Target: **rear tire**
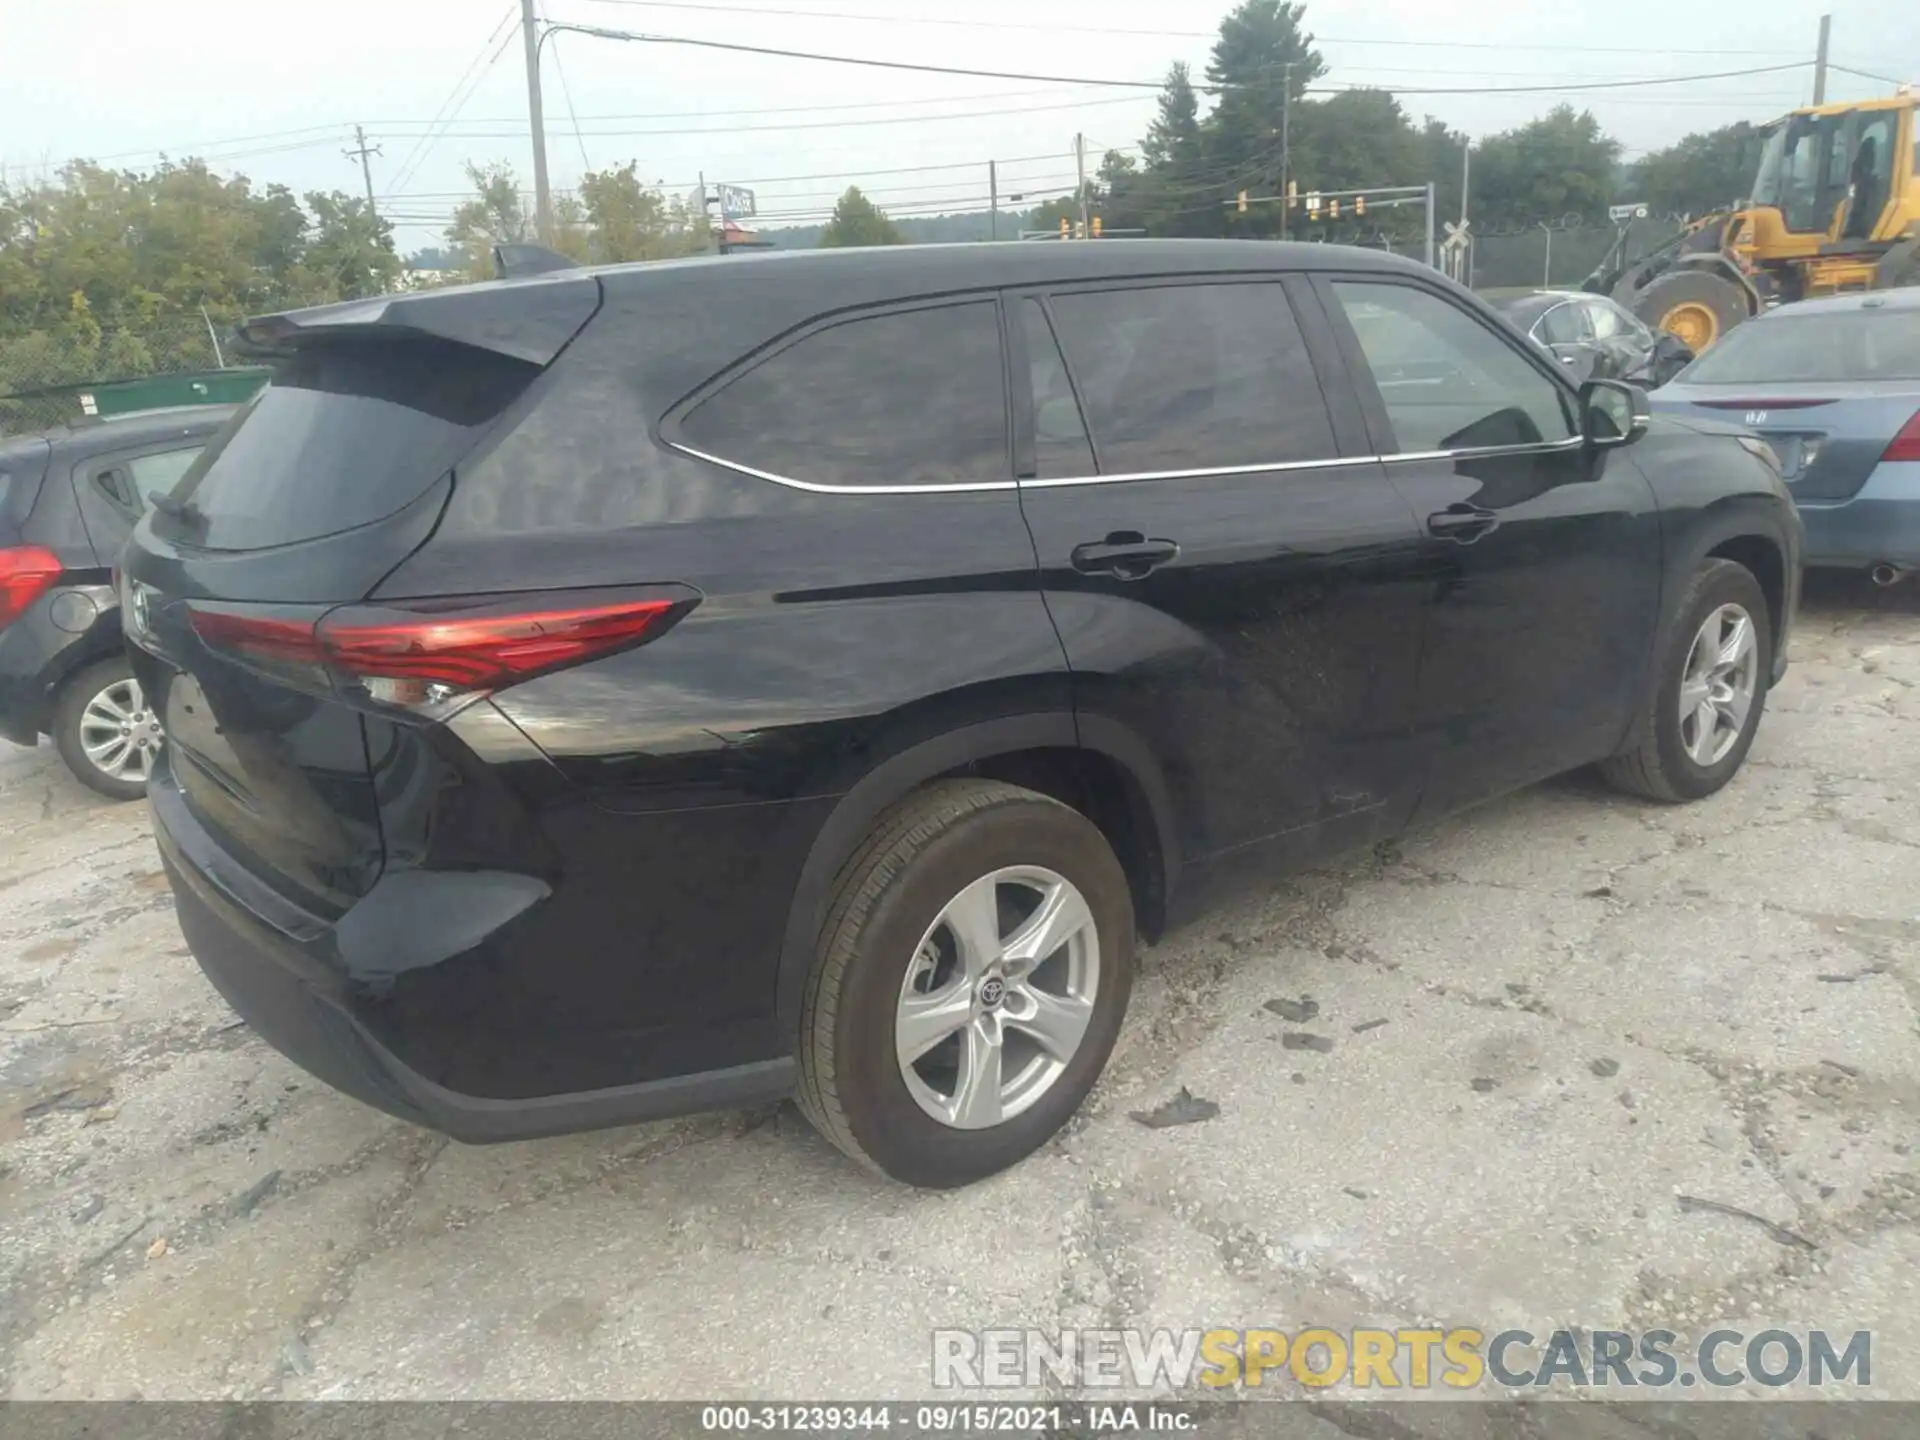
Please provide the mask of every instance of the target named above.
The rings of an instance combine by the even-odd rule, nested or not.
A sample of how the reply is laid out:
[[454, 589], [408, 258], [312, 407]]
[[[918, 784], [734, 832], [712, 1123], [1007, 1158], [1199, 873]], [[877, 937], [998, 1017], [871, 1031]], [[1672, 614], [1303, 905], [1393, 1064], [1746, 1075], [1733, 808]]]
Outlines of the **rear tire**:
[[[1623, 791], [1666, 803], [1690, 802], [1715, 793], [1731, 779], [1744, 761], [1760, 723], [1772, 671], [1772, 631], [1766, 598], [1752, 572], [1728, 559], [1706, 560], [1683, 591], [1672, 622], [1658, 639], [1651, 697], [1645, 701], [1642, 738], [1635, 748], [1604, 761], [1599, 768], [1605, 780]], [[1746, 619], [1748, 651], [1731, 668], [1712, 665], [1710, 651], [1734, 645], [1738, 616]], [[1741, 708], [1742, 677], [1747, 686]]]
[[153, 727], [137, 682], [125, 657], [112, 657], [92, 663], [71, 676], [61, 688], [52, 719], [52, 738], [66, 766], [81, 783], [111, 799], [124, 802], [143, 798], [159, 744], [157, 727]]
[[1675, 335], [1697, 354], [1703, 353], [1728, 332], [1751, 316], [1746, 295], [1736, 283], [1703, 269], [1672, 270], [1656, 279], [1634, 298], [1633, 313], [1653, 329]]
[[799, 1104], [812, 1123], [850, 1157], [882, 1175], [917, 1186], [950, 1189], [1011, 1166], [1046, 1142], [1078, 1108], [1104, 1068], [1125, 1012], [1133, 973], [1134, 919], [1127, 877], [1101, 831], [1080, 813], [1043, 795], [1000, 782], [949, 780], [917, 790], [884, 815], [838, 877], [807, 988], [801, 1021]]

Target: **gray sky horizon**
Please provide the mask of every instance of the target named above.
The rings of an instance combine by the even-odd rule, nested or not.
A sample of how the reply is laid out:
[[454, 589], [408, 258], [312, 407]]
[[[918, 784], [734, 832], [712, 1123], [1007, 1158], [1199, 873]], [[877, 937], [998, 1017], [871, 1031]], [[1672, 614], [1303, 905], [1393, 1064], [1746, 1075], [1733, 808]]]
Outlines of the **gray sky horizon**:
[[[339, 0], [292, 23], [289, 9], [252, 0], [192, 0], [173, 8], [116, 0], [4, 1], [0, 23], [9, 83], [0, 94], [0, 162], [13, 182], [49, 172], [76, 156], [131, 169], [198, 154], [220, 171], [295, 189], [362, 191], [358, 162], [343, 155], [358, 122], [381, 152], [372, 158], [374, 188], [403, 254], [437, 243], [465, 188], [463, 162], [507, 161], [532, 185], [518, 0]], [[1154, 93], [903, 72], [560, 33], [546, 43], [542, 71], [552, 184], [563, 191], [584, 171], [638, 160], [642, 179], [684, 196], [699, 177], [753, 186], [765, 225], [814, 220], [853, 182], [895, 214], [983, 209], [989, 158], [998, 162], [1003, 206], [1015, 192], [1028, 204], [1072, 189], [1074, 133], [1087, 134], [1090, 168], [1104, 149], [1136, 147], [1153, 112]], [[1832, 62], [1894, 79], [1920, 80], [1920, 28], [1903, 25], [1896, 0], [1755, 0], [1738, 10], [1636, 1], [1552, 8], [1493, 0], [1465, 16], [1407, 0], [1320, 0], [1307, 6], [1307, 23], [1330, 66], [1323, 85], [1396, 88], [1411, 116], [1433, 115], [1477, 138], [1527, 121], [1561, 100], [1592, 110], [1632, 156], [1737, 119], [1763, 121], [1809, 100], [1819, 14], [1833, 13]], [[540, 0], [549, 21], [776, 47], [1030, 73], [1158, 80], [1175, 59], [1201, 71], [1228, 0], [975, 0], [963, 11], [922, 0]], [[1580, 82], [1701, 74], [1782, 65], [1792, 70], [1647, 88], [1583, 91]], [[1890, 83], [1835, 71], [1829, 100], [1887, 94]], [[1561, 90], [1501, 94], [1503, 88], [1543, 85]]]

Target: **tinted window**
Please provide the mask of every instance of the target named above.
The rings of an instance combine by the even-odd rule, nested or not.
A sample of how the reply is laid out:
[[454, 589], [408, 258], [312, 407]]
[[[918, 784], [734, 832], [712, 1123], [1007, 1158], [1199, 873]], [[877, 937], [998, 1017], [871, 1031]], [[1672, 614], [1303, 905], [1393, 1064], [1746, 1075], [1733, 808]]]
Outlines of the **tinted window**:
[[187, 448], [134, 457], [120, 461], [96, 477], [96, 483], [115, 503], [137, 514], [145, 509], [149, 494], [171, 494], [204, 446], [194, 445]]
[[1686, 383], [1703, 385], [1920, 379], [1920, 309], [1899, 309], [1827, 311], [1797, 316], [1788, 311], [1737, 327], [1681, 373]]
[[538, 373], [537, 367], [476, 349], [432, 340], [324, 343], [303, 349], [277, 367], [271, 383], [208, 445], [170, 493], [191, 506], [183, 516], [161, 512], [153, 522], [161, 534], [208, 549], [248, 549], [292, 543], [370, 524], [406, 506], [446, 473], [486, 426]]
[[1023, 302], [1021, 312], [1033, 400], [1036, 478], [1090, 476], [1096, 472], [1085, 424], [1051, 327], [1039, 302], [1030, 299]]
[[1395, 431], [1399, 453], [1560, 441], [1575, 435], [1570, 403], [1564, 390], [1495, 333], [1454, 303], [1428, 291], [1400, 285], [1339, 281], [1332, 285], [1357, 335]]
[[1539, 337], [1549, 344], [1575, 344], [1591, 338], [1587, 318], [1579, 302], [1566, 302], [1554, 307], [1543, 316], [1537, 331]]
[[996, 307], [992, 302], [973, 302], [859, 318], [812, 333], [742, 374], [683, 416], [679, 428], [687, 444], [719, 457], [782, 477], [840, 486], [954, 484], [1008, 479], [1004, 382]]
[[1057, 295], [1050, 302], [1104, 474], [1158, 472], [1319, 459], [1337, 454], [1325, 402], [1285, 292], [1277, 282], [1148, 287]]

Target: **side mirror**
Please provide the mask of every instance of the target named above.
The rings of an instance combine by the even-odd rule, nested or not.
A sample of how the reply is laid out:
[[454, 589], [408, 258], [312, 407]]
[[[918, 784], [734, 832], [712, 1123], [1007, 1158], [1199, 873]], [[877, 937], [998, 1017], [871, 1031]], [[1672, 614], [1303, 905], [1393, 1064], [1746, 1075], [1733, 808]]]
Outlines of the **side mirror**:
[[1650, 372], [1656, 385], [1664, 384], [1676, 375], [1696, 358], [1695, 352], [1676, 336], [1662, 331], [1656, 340], [1651, 353]]
[[1624, 381], [1608, 379], [1592, 379], [1580, 387], [1584, 435], [1588, 444], [1594, 448], [1612, 447], [1631, 443], [1644, 434], [1650, 422], [1651, 408], [1646, 392], [1638, 386]]

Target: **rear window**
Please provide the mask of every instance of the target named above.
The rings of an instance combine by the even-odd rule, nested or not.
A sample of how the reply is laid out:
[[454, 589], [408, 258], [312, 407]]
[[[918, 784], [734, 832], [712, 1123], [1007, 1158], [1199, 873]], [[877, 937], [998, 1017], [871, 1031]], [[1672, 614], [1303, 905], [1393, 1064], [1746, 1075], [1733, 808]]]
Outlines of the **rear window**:
[[1785, 313], [1736, 328], [1677, 377], [1686, 384], [1813, 383], [1920, 379], [1920, 308], [1833, 311], [1797, 316]]
[[258, 549], [312, 539], [371, 524], [408, 505], [443, 476], [540, 371], [536, 366], [469, 347], [431, 340], [327, 342], [304, 348], [277, 366], [272, 381], [205, 449], [169, 492], [177, 505], [160, 509], [153, 519], [157, 534], [189, 545], [218, 550]]

